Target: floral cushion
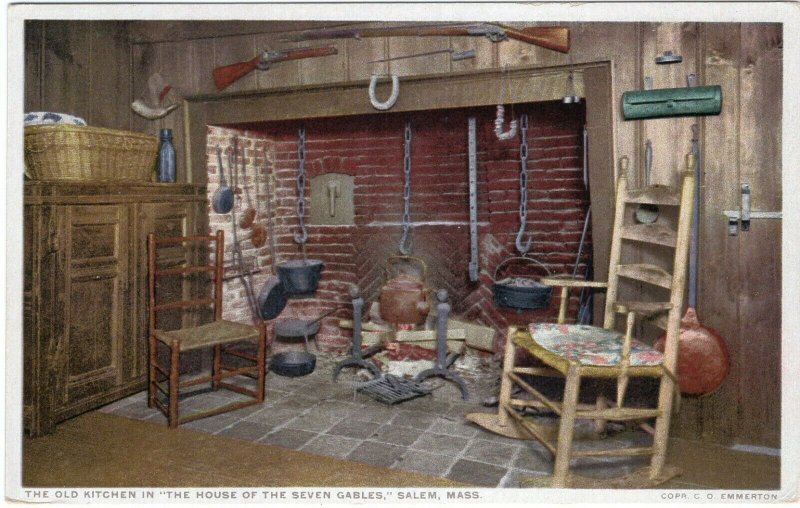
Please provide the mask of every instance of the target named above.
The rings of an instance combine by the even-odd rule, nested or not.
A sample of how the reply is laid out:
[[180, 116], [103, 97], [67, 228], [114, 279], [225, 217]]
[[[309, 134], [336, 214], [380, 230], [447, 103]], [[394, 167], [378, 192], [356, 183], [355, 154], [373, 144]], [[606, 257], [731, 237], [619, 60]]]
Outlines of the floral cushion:
[[[620, 363], [624, 336], [618, 332], [594, 326], [569, 324], [535, 323], [528, 326], [533, 339], [537, 344], [551, 352], [572, 361], [576, 361], [584, 365], [605, 366], [612, 366]], [[650, 366], [662, 364], [662, 353], [639, 341], [631, 339], [630, 366]]]

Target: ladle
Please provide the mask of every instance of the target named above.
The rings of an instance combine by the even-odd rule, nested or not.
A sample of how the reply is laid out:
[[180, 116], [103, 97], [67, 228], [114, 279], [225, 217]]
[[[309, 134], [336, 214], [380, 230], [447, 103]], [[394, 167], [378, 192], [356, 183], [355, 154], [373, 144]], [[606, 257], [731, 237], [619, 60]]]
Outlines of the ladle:
[[234, 197], [233, 192], [226, 182], [222, 162], [221, 150], [219, 146], [217, 146], [217, 154], [220, 177], [220, 183], [217, 189], [212, 196], [212, 207], [214, 212], [222, 214], [230, 212], [233, 207], [234, 201]]

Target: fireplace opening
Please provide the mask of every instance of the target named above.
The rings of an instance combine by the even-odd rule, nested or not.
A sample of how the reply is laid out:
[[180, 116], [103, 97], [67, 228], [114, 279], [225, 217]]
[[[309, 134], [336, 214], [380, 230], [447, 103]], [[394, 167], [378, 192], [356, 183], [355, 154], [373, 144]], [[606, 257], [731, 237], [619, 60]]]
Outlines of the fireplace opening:
[[[454, 317], [496, 329], [493, 351], [501, 350], [507, 326], [538, 321], [555, 321], [559, 297], [555, 293], [544, 309], [516, 310], [495, 305], [492, 292], [495, 276], [536, 277], [547, 274], [585, 274], [592, 257], [590, 226], [576, 267], [576, 260], [589, 204], [589, 194], [585, 184], [583, 139], [586, 111], [584, 103], [569, 104], [553, 101], [506, 106], [504, 130], [511, 119], [528, 116], [527, 209], [523, 242], [531, 238], [528, 256], [541, 264], [509, 259], [520, 255], [515, 246], [520, 220], [520, 135], [502, 141], [495, 135], [495, 106], [207, 126], [207, 164], [209, 201], [220, 184], [220, 158], [227, 182], [237, 192], [233, 213], [217, 214], [209, 207], [209, 230], [225, 229], [226, 238], [234, 239], [234, 217], [240, 223], [248, 208], [255, 209], [254, 225], [268, 226], [273, 234], [263, 242], [255, 234], [257, 227], [237, 227], [236, 238], [242, 255], [238, 264], [232, 240], [226, 246], [225, 318], [246, 322], [253, 318], [242, 274], [256, 294], [272, 274], [275, 263], [306, 258], [322, 260], [324, 267], [317, 291], [307, 298], [290, 298], [280, 318], [314, 319], [342, 306], [321, 321], [316, 339], [321, 349], [342, 351], [350, 346], [350, 331], [339, 327], [339, 319], [351, 317], [349, 289], [357, 285], [367, 306], [378, 299], [388, 258], [399, 254], [404, 203], [404, 129], [410, 124], [409, 251], [427, 265], [426, 284], [430, 289], [447, 289]], [[476, 118], [478, 281], [469, 280], [470, 228], [467, 130], [469, 116]], [[304, 129], [305, 213], [307, 240], [303, 247], [294, 240], [300, 228], [297, 212], [298, 190], [298, 135]], [[240, 163], [232, 168], [227, 157], [235, 141]], [[578, 309], [577, 294], [570, 305], [573, 317]]]

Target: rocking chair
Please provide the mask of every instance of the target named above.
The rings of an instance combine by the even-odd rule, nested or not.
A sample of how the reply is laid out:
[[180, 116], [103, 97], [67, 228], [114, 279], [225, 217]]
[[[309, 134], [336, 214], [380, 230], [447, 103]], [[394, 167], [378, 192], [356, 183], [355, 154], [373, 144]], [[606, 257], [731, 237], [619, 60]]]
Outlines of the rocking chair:
[[[658, 185], [628, 191], [626, 173], [628, 158], [623, 156], [617, 187], [608, 283], [583, 281], [570, 277], [548, 277], [541, 279], [544, 284], [562, 287], [558, 323], [531, 324], [527, 327], [510, 327], [507, 337], [500, 391], [498, 413], [469, 413], [465, 418], [491, 431], [511, 438], [539, 440], [554, 458], [554, 469], [550, 484], [554, 487], [646, 487], [660, 484], [679, 474], [679, 469], [665, 465], [669, 426], [676, 384], [675, 373], [685, 283], [695, 177], [689, 172], [683, 176], [681, 189]], [[572, 447], [577, 419], [593, 420], [596, 427], [604, 427], [607, 421], [636, 421], [653, 435], [652, 445], [626, 448], [577, 450]], [[621, 478], [599, 479], [580, 476], [570, 471], [570, 460], [580, 457], [634, 456], [651, 455], [650, 465]], [[578, 287], [607, 288], [603, 328], [565, 323], [570, 289]], [[671, 272], [652, 264], [620, 264], [622, 242], [635, 242], [643, 248], [655, 246], [663, 252], [673, 251]], [[629, 378], [647, 377], [660, 379], [657, 408], [627, 407], [623, 404]], [[600, 396], [596, 405], [578, 403], [581, 378], [616, 378], [616, 407], [607, 407], [605, 398]], [[618, 301], [618, 286], [620, 277], [658, 287], [667, 296], [659, 301]], [[667, 331], [664, 353], [632, 338], [636, 318], [646, 320]], [[562, 401], [551, 400], [521, 376], [562, 376], [566, 378]], [[636, 224], [632, 208], [643, 204], [660, 206], [659, 218], [655, 222]], [[555, 413], [560, 419], [557, 431], [540, 418], [523, 415], [524, 409], [533, 407]], [[516, 347], [521, 348], [543, 363], [545, 367], [520, 367], [515, 365]], [[616, 332], [616, 317], [619, 313], [626, 316], [625, 333]], [[531, 398], [511, 398], [514, 385], [528, 393]], [[687, 157], [687, 167], [691, 172], [694, 162], [690, 153]], [[655, 417], [654, 429], [645, 421]]]
[[[148, 406], [157, 408], [167, 417], [169, 428], [175, 428], [180, 424], [264, 402], [265, 384], [266, 327], [263, 322], [255, 326], [230, 321], [222, 319], [222, 305], [224, 234], [218, 230], [215, 236], [204, 236], [157, 238], [151, 233], [147, 236], [149, 278], [149, 349]], [[213, 281], [213, 294], [211, 298], [187, 299], [156, 304], [156, 292], [159, 278], [170, 276], [182, 276], [198, 273], [210, 273]], [[215, 391], [221, 388], [246, 396], [243, 400], [237, 400], [212, 409], [202, 410], [181, 417], [179, 410], [180, 401], [186, 394], [180, 394], [178, 389], [210, 382], [210, 389]], [[213, 264], [164, 268], [156, 268], [161, 246], [183, 246], [193, 243], [215, 243], [215, 260]], [[213, 307], [213, 321], [202, 325], [171, 330], [162, 330], [157, 327], [157, 315], [163, 311], [193, 307], [209, 307]], [[213, 361], [211, 374], [180, 381], [180, 353], [210, 347], [213, 351]], [[251, 388], [225, 381], [236, 376], [244, 376], [255, 379], [255, 386]], [[236, 349], [236, 344], [246, 341], [256, 343], [255, 354]], [[159, 362], [158, 348], [166, 348], [169, 352], [169, 359], [166, 365]], [[227, 357], [237, 357], [244, 366], [227, 365], [223, 361], [223, 354]]]

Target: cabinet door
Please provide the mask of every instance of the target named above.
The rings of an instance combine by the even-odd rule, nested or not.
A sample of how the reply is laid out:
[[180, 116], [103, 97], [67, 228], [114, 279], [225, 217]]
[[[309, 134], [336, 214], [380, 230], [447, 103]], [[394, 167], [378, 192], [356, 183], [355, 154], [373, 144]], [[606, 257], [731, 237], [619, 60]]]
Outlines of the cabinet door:
[[130, 303], [127, 299], [128, 272], [128, 222], [127, 205], [66, 206], [65, 235], [63, 261], [65, 286], [64, 291], [64, 359], [56, 363], [56, 369], [62, 369], [62, 375], [57, 376], [61, 385], [55, 394], [61, 397], [60, 405], [67, 411], [85, 403], [90, 404], [92, 398], [100, 396], [112, 389], [121, 382], [121, 345], [126, 338], [128, 328]]
[[[146, 238], [151, 231], [158, 237], [174, 237], [195, 234], [195, 215], [204, 202], [174, 202], [172, 203], [143, 203], [136, 205], [136, 240], [133, 246], [136, 270], [134, 280], [135, 288], [132, 292], [136, 299], [135, 306], [137, 313], [134, 328], [134, 340], [126, 354], [132, 355], [124, 364], [132, 369], [126, 374], [131, 377], [146, 376], [147, 366], [148, 309], [147, 251]], [[178, 300], [182, 293], [194, 290], [189, 281], [184, 281], [176, 276], [174, 282], [165, 277], [157, 289], [157, 301]], [[177, 245], [175, 248], [164, 249], [160, 252], [165, 255], [157, 259], [158, 267], [177, 266], [186, 262], [186, 250]], [[178, 309], [174, 312], [165, 311], [156, 326], [163, 329], [176, 329], [182, 326], [185, 314]]]

